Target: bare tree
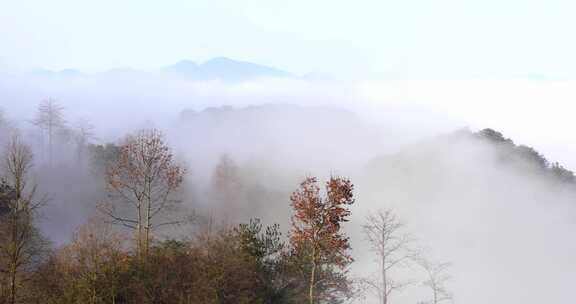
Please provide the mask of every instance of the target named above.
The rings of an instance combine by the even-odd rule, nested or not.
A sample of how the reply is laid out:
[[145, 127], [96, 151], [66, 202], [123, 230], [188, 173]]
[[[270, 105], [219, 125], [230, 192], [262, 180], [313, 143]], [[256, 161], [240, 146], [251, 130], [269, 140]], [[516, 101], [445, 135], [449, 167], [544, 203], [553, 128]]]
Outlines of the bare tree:
[[95, 138], [94, 131], [95, 127], [86, 119], [79, 119], [76, 124], [74, 128], [74, 138], [76, 143], [77, 151], [77, 159], [78, 163], [83, 164], [84, 160], [84, 155], [86, 152], [86, 146]]
[[[107, 168], [106, 179], [106, 184], [112, 201], [101, 205], [99, 209], [114, 223], [122, 225], [136, 231], [136, 239], [138, 256], [142, 259], [147, 258], [151, 235], [152, 231], [161, 226], [177, 224], [183, 220], [173, 219], [166, 219], [166, 213], [172, 209], [178, 201], [173, 196], [182, 183], [184, 170], [173, 161], [173, 156], [162, 135], [159, 131], [152, 129], [140, 131], [133, 135], [128, 136], [121, 147], [119, 157], [112, 165]], [[121, 211], [120, 206], [129, 208]]]
[[57, 103], [55, 99], [51, 98], [47, 98], [40, 103], [38, 107], [36, 116], [32, 123], [38, 127], [42, 130], [47, 132], [48, 138], [48, 151], [49, 163], [51, 167], [53, 163], [53, 142], [55, 133], [58, 129], [62, 128], [65, 124], [63, 113], [64, 108]]
[[367, 217], [367, 222], [363, 227], [365, 235], [371, 246], [372, 251], [376, 253], [378, 262], [380, 267], [380, 272], [373, 278], [367, 278], [363, 280], [363, 283], [376, 292], [382, 304], [390, 304], [390, 296], [394, 291], [398, 291], [407, 286], [411, 282], [403, 282], [393, 279], [391, 272], [396, 268], [403, 267], [407, 265], [415, 255], [415, 251], [412, 247], [414, 240], [411, 236], [403, 231], [404, 225], [391, 210], [387, 209], [376, 213]]
[[68, 280], [71, 284], [65, 288], [75, 290], [77, 303], [95, 304], [100, 303], [116, 303], [117, 294], [119, 289], [121, 261], [126, 261], [123, 250], [124, 236], [113, 231], [109, 224], [103, 224], [100, 218], [92, 218], [75, 232], [70, 243], [60, 248], [55, 256], [54, 263], [64, 281]]
[[0, 229], [1, 239], [0, 247], [1, 271], [5, 276], [3, 285], [8, 287], [4, 294], [6, 302], [12, 304], [17, 301], [19, 283], [23, 280], [23, 272], [38, 259], [46, 243], [33, 223], [38, 209], [46, 203], [46, 198], [35, 199], [36, 185], [30, 183], [30, 173], [33, 157], [29, 147], [23, 143], [18, 135], [13, 135], [6, 148], [4, 162], [6, 172], [3, 183], [3, 194], [0, 194], [0, 202], [2, 206]]
[[243, 186], [238, 167], [233, 159], [227, 155], [222, 155], [213, 172], [210, 183], [210, 189], [209, 196], [211, 205], [218, 209], [224, 219], [228, 221], [241, 214], [242, 200], [245, 196]]
[[446, 288], [446, 284], [452, 277], [448, 274], [448, 270], [451, 266], [451, 264], [446, 262], [440, 262], [432, 261], [420, 255], [416, 260], [417, 264], [424, 270], [426, 277], [422, 284], [427, 287], [432, 291], [432, 299], [421, 303], [425, 303], [436, 304], [447, 301], [451, 301], [453, 297], [451, 292]]

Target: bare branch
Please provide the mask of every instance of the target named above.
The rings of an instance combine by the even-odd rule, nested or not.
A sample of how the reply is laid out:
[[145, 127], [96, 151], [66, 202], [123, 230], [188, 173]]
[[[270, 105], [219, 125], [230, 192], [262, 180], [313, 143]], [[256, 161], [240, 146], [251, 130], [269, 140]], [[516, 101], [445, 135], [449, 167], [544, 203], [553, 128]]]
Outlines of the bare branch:
[[381, 210], [367, 217], [366, 223], [363, 227], [366, 238], [370, 244], [372, 250], [376, 255], [380, 268], [380, 272], [377, 278], [366, 279], [365, 282], [372, 281], [367, 285], [376, 291], [382, 304], [388, 304], [390, 296], [394, 291], [399, 291], [409, 285], [414, 284], [411, 282], [400, 282], [392, 279], [392, 271], [396, 268], [406, 267], [415, 255], [413, 247], [415, 240], [413, 237], [403, 231], [404, 225], [390, 209], [386, 210]]

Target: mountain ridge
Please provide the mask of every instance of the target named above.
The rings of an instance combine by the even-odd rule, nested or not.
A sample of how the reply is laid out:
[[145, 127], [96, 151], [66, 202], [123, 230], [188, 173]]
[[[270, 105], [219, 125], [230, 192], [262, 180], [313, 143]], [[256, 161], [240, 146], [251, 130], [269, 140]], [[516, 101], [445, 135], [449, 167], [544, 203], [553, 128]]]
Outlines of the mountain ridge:
[[39, 77], [58, 78], [89, 77], [87, 76], [102, 74], [113, 75], [118, 74], [125, 75], [129, 74], [133, 76], [140, 75], [147, 75], [157, 73], [186, 80], [199, 81], [219, 80], [227, 82], [235, 82], [265, 78], [298, 78], [293, 74], [275, 67], [255, 63], [251, 62], [232, 59], [227, 57], [219, 56], [200, 63], [187, 59], [180, 60], [173, 64], [164, 66], [148, 71], [135, 69], [130, 67], [117, 67], [109, 69], [103, 72], [90, 74], [74, 68], [69, 68], [58, 70], [53, 70], [42, 68], [32, 70], [32, 74]]
[[276, 78], [295, 77], [291, 73], [272, 67], [245, 61], [234, 60], [226, 57], [216, 57], [199, 64], [189, 60], [182, 60], [172, 65], [167, 66], [161, 69], [164, 72], [175, 74], [184, 78], [196, 80], [211, 80], [218, 79], [226, 81], [236, 81], [248, 79], [263, 78]]

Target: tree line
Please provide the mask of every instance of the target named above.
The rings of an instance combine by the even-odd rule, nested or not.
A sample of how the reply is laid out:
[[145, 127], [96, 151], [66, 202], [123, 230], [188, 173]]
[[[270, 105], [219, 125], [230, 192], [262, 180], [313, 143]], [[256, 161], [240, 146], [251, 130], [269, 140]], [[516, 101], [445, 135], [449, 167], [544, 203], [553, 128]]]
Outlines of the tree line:
[[[42, 209], [50, 207], [50, 199], [38, 191], [34, 176], [34, 154], [19, 131], [15, 129], [0, 133], [6, 143], [0, 159], [2, 163], [0, 185], [0, 303], [164, 303], [168, 304], [201, 303], [345, 303], [374, 293], [382, 304], [392, 304], [393, 295], [412, 285], [422, 284], [430, 289], [430, 298], [421, 303], [436, 304], [451, 300], [452, 296], [446, 286], [449, 264], [429, 259], [412, 236], [405, 232], [404, 225], [391, 210], [376, 211], [367, 218], [363, 227], [365, 236], [375, 254], [379, 271], [373, 276], [357, 277], [350, 275], [350, 266], [354, 263], [350, 239], [344, 229], [356, 200], [352, 180], [335, 175], [323, 182], [312, 176], [304, 178], [287, 199], [291, 207], [291, 224], [285, 235], [279, 224], [263, 225], [264, 219], [254, 218], [245, 223], [233, 225], [220, 224], [212, 217], [189, 214], [181, 207], [183, 183], [186, 177], [186, 168], [177, 161], [162, 132], [155, 129], [143, 129], [127, 135], [119, 144], [89, 145], [89, 139], [93, 137], [92, 127], [86, 122], [76, 133], [78, 149], [90, 150], [93, 164], [98, 170], [106, 193], [105, 200], [94, 203], [97, 211], [89, 221], [77, 229], [72, 239], [64, 245], [54, 248], [38, 227]], [[64, 125], [63, 108], [49, 98], [39, 106], [37, 118], [32, 121], [47, 137], [48, 166], [53, 166], [53, 137]], [[216, 169], [216, 182], [218, 199], [230, 199], [236, 195], [237, 188], [227, 182], [226, 176], [234, 171], [232, 160], [224, 158]], [[421, 282], [396, 280], [396, 271], [417, 265], [427, 278]], [[164, 236], [159, 231], [169, 226], [194, 227], [189, 235], [179, 238]]]

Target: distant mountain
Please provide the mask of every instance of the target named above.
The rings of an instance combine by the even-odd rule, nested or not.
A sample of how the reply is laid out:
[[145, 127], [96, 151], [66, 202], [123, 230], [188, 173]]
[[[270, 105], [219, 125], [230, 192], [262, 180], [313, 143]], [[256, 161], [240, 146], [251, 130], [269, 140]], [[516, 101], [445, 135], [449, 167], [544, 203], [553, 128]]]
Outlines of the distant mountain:
[[[244, 159], [258, 156], [262, 159], [275, 159], [287, 163], [292, 160], [295, 164], [313, 167], [337, 168], [342, 169], [347, 164], [355, 163], [359, 165], [374, 155], [379, 144], [380, 134], [374, 130], [358, 116], [352, 112], [340, 109], [324, 107], [306, 107], [286, 104], [264, 105], [243, 107], [239, 108], [226, 106], [220, 107], [210, 107], [200, 111], [190, 110], [181, 111], [179, 124], [179, 138], [176, 140], [186, 147], [185, 151], [194, 150], [196, 155], [204, 155], [203, 159], [220, 156], [224, 152], [235, 158]], [[340, 146], [346, 146], [346, 153], [336, 153]]]
[[504, 164], [517, 166], [524, 165], [524, 169], [529, 169], [537, 174], [550, 176], [554, 180], [560, 182], [564, 182], [572, 184], [576, 181], [576, 178], [573, 172], [565, 168], [557, 162], [550, 161], [533, 148], [525, 145], [517, 145], [510, 139], [505, 137], [500, 132], [487, 128], [475, 133], [469, 134], [476, 139], [484, 141], [496, 146], [499, 149], [497, 154], [499, 162]]
[[[194, 62], [189, 60], [183, 60], [171, 65], [159, 68], [159, 70], [150, 72], [137, 70], [130, 68], [114, 68], [104, 72], [93, 74], [108, 77], [151, 77], [164, 75], [174, 76], [178, 78], [189, 80], [219, 80], [227, 82], [234, 82], [264, 78], [286, 78], [295, 77], [293, 74], [276, 68], [244, 61], [239, 61], [223, 57], [217, 57], [200, 64]], [[78, 70], [74, 69], [65, 69], [58, 71], [40, 68], [32, 71], [32, 75], [50, 78], [70, 78], [82, 76], [91, 76], [91, 74], [85, 74]]]
[[294, 77], [290, 73], [271, 67], [243, 61], [238, 61], [223, 57], [217, 57], [200, 64], [188, 60], [184, 60], [172, 65], [163, 68], [162, 71], [188, 79], [195, 80], [211, 80], [234, 81], [238, 81], [262, 78], [275, 78]]
[[183, 60], [171, 65], [167, 66], [161, 69], [164, 72], [170, 73], [189, 78], [191, 78], [194, 76], [198, 77], [199, 75], [200, 69], [199, 65], [192, 61], [188, 60]]
[[73, 69], [65, 69], [58, 71], [54, 71], [46, 69], [36, 69], [31, 72], [33, 73], [31, 74], [44, 77], [77, 77], [82, 75], [82, 74], [79, 70]]
[[[501, 133], [489, 128], [476, 132], [472, 132], [466, 129], [442, 135], [420, 143], [407, 147], [397, 154], [380, 156], [370, 161], [366, 169], [373, 174], [389, 171], [391, 167], [403, 167], [403, 171], [430, 171], [433, 178], [437, 179], [442, 173], [459, 171], [459, 167], [473, 168], [475, 164], [479, 166], [493, 166], [499, 170], [504, 170], [515, 173], [520, 176], [536, 176], [551, 183], [574, 186], [576, 181], [575, 174], [557, 162], [550, 161], [533, 148], [525, 145], [518, 145]], [[469, 174], [469, 170], [463, 174]]]

